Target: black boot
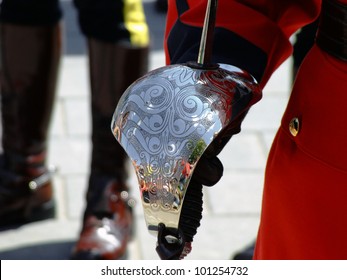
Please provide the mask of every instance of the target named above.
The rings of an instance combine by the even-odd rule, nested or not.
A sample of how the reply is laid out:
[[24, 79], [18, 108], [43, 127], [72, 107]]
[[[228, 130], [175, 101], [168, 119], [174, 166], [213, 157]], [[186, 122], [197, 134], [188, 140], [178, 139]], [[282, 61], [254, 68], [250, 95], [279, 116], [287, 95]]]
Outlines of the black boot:
[[0, 48], [1, 62], [1, 90], [2, 136], [3, 154], [1, 154], [0, 179], [0, 225], [5, 226], [15, 223], [25, 222], [52, 217], [54, 213], [53, 193], [50, 173], [46, 166], [47, 134], [54, 100], [58, 68], [61, 52], [61, 34], [59, 25], [49, 26], [35, 26], [31, 27], [2, 23], [0, 27], [1, 44]]
[[126, 155], [123, 149], [114, 138], [110, 127], [113, 114], [120, 96], [132, 82], [147, 72], [148, 64], [148, 47], [134, 48], [128, 45], [106, 43], [89, 38], [90, 73], [92, 94], [92, 150], [91, 171], [87, 196], [87, 205], [84, 216], [83, 226], [77, 243], [72, 254], [72, 259], [119, 259], [125, 256], [127, 245], [131, 236], [133, 222], [132, 207], [135, 200], [129, 199], [128, 188], [125, 182], [127, 177], [126, 164]]

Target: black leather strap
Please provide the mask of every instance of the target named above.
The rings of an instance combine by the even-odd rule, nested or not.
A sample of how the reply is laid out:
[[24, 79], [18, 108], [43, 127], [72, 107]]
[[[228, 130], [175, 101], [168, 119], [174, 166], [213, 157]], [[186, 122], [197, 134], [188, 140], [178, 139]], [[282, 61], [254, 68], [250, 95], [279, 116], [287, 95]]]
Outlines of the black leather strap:
[[322, 4], [322, 9], [320, 23], [318, 30], [317, 37], [316, 41], [318, 46], [323, 50], [335, 57], [342, 60], [347, 61], [347, 5], [339, 2], [335, 0], [325, 0]]

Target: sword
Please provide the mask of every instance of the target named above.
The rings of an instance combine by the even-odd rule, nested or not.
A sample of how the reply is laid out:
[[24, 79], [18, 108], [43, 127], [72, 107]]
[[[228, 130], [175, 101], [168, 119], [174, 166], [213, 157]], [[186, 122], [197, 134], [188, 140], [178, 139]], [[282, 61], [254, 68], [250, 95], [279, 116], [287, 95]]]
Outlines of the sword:
[[208, 0], [207, 5], [204, 22], [201, 39], [200, 44], [199, 52], [197, 62], [199, 64], [203, 66], [201, 67], [209, 68], [211, 62], [213, 43], [213, 38], [215, 25], [217, 8], [218, 4], [218, 0]]
[[244, 109], [239, 104], [254, 103], [261, 98], [261, 91], [256, 82], [247, 72], [230, 65], [212, 63], [212, 50], [217, 6], [218, 0], [208, 0], [197, 61], [167, 66], [155, 69], [133, 83], [123, 94], [116, 108], [111, 125], [112, 132], [131, 160], [137, 177], [147, 230], [158, 238], [156, 250], [161, 259], [183, 259], [191, 250], [191, 243], [202, 218], [202, 186], [191, 180], [196, 166], [202, 155], [211, 149], [212, 145], [230, 126], [233, 120], [245, 114]]

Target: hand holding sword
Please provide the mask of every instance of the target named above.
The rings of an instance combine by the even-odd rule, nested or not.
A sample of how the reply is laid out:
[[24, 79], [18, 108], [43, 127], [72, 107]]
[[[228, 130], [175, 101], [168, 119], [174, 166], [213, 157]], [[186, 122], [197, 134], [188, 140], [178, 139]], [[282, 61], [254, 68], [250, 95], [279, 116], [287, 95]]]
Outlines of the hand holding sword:
[[[111, 127], [114, 136], [126, 151], [132, 162], [137, 176], [145, 218], [148, 230], [157, 236], [158, 240], [156, 249], [161, 259], [182, 259], [190, 252], [192, 241], [202, 218], [202, 185], [214, 185], [222, 175], [223, 168], [217, 156], [232, 136], [240, 131], [240, 125], [249, 108], [261, 98], [262, 93], [254, 78], [245, 71], [230, 65], [213, 63], [211, 59], [217, 4], [218, 0], [208, 0], [197, 62], [190, 62], [162, 67], [152, 71], [136, 81], [125, 91], [115, 111]], [[209, 176], [210, 172], [216, 176]]]

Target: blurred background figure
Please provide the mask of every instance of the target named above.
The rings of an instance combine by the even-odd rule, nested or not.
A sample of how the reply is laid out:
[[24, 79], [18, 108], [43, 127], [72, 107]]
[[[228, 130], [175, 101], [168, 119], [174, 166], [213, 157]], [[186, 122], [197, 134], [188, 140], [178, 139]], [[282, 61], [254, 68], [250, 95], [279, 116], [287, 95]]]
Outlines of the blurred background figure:
[[[0, 8], [0, 50], [1, 92], [2, 145], [0, 173], [0, 222], [2, 227], [54, 217], [55, 207], [51, 173], [46, 164], [47, 154], [47, 136], [54, 104], [62, 47], [61, 8], [58, 0], [2, 0]], [[75, 0], [81, 32], [86, 38], [88, 48], [90, 83], [91, 88], [90, 101], [92, 117], [92, 131], [91, 135], [92, 147], [89, 180], [86, 198], [86, 204], [80, 236], [73, 250], [71, 259], [118, 259], [124, 256], [132, 232], [133, 218], [132, 208], [133, 201], [128, 194], [128, 188], [125, 183], [128, 171], [125, 167], [126, 157], [110, 131], [110, 124], [113, 112], [120, 97], [128, 85], [148, 71], [148, 52], [149, 40], [148, 29], [141, 0]]]
[[157, 10], [157, 11], [166, 13], [168, 8], [168, 0], [156, 0], [155, 5], [155, 6]]

